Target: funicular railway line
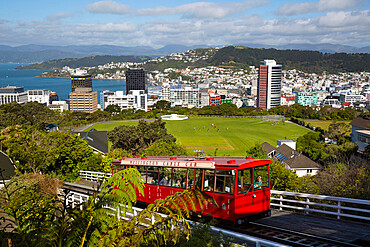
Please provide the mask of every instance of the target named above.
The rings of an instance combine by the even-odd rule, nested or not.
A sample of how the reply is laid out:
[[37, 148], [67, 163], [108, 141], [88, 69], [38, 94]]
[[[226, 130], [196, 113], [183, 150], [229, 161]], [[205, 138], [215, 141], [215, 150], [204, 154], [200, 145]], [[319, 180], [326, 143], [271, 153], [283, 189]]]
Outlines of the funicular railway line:
[[[215, 218], [222, 222], [219, 226], [210, 226], [213, 232], [221, 232], [225, 235], [231, 236], [238, 244], [253, 241], [258, 246], [368, 246], [370, 228], [367, 224], [349, 223], [340, 222], [341, 217], [354, 218], [367, 222], [370, 220], [370, 201], [281, 191], [270, 190], [270, 179], [269, 160], [259, 160], [237, 157], [222, 157], [202, 159], [198, 158], [176, 157], [135, 157], [113, 161], [112, 164], [119, 169], [134, 168], [139, 171], [145, 183], [144, 194], [137, 194], [138, 201], [144, 204], [150, 204], [159, 198], [163, 198], [186, 189], [196, 189], [202, 191], [212, 197], [216, 202], [218, 206], [211, 204], [205, 206], [202, 210], [193, 215], [202, 215], [207, 218]], [[93, 193], [97, 191], [97, 182], [112, 175], [98, 172], [80, 171], [80, 176], [83, 184], [64, 183], [64, 188], [73, 192], [72, 197], [69, 201], [74, 206], [79, 206]], [[329, 220], [324, 217], [305, 217], [312, 213], [318, 213], [322, 215], [336, 216], [336, 220]], [[274, 210], [271, 218], [257, 219], [256, 215], [270, 215], [270, 205], [281, 210]], [[129, 218], [139, 214], [142, 209], [136, 208], [131, 212], [124, 217]], [[297, 214], [282, 210], [286, 208], [305, 213]], [[358, 245], [352, 244], [362, 242], [366, 244]], [[154, 223], [156, 219], [148, 219]]]
[[[367, 245], [359, 245], [324, 237], [281, 228], [260, 223], [252, 222], [245, 223], [239, 226], [232, 223], [224, 221], [211, 228], [215, 233], [221, 231], [224, 235], [228, 235], [234, 238], [237, 243], [241, 244], [247, 242], [243, 239], [238, 239], [238, 234], [249, 236], [251, 236], [273, 242], [282, 244], [282, 246], [313, 246], [318, 247], [341, 246], [346, 247], [365, 246]], [[95, 192], [97, 188], [92, 188], [93, 183], [89, 181], [84, 181], [84, 185], [79, 184], [67, 183], [64, 184], [63, 188], [72, 191], [73, 197], [69, 202], [75, 202], [76, 206], [88, 199], [88, 196]], [[134, 208], [133, 214], [129, 214], [125, 217], [129, 218], [138, 213], [139, 213], [144, 206], [144, 204], [140, 204], [138, 208]], [[198, 221], [197, 217], [193, 217], [191, 220], [196, 222]], [[272, 246], [263, 244], [260, 246]], [[227, 233], [232, 232], [232, 235]], [[249, 243], [248, 246], [252, 246]]]
[[254, 222], [250, 222], [242, 226], [232, 226], [234, 225], [227, 226], [223, 226], [223, 228], [229, 230], [253, 236], [284, 244], [292, 246], [302, 246], [329, 247], [336, 246], [351, 247], [360, 246], [354, 244], [346, 243], [332, 239], [322, 237], [303, 233], [280, 228]]

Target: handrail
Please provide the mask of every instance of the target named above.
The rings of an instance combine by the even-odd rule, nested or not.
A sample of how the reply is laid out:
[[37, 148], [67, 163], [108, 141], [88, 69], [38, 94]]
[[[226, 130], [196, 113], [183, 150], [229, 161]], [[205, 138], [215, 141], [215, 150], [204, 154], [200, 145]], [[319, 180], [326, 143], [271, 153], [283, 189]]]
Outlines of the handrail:
[[[271, 206], [279, 208], [280, 210], [284, 209], [288, 209], [302, 211], [306, 214], [315, 213], [330, 215], [336, 216], [338, 220], [342, 217], [358, 219], [369, 221], [370, 219], [370, 210], [365, 208], [360, 208], [355, 205], [357, 205], [370, 206], [370, 200], [366, 200], [320, 195], [311, 194], [294, 192], [271, 190]], [[100, 180], [111, 176], [111, 174], [107, 174], [102, 172], [84, 171], [80, 171], [80, 177], [87, 180], [94, 181], [100, 181]], [[314, 202], [310, 201], [310, 199], [320, 200], [324, 201], [322, 203]], [[345, 205], [341, 205], [344, 203], [349, 203], [354, 205], [350, 207]], [[324, 202], [335, 202], [335, 205], [326, 203]], [[336, 209], [336, 211], [329, 211], [324, 209]], [[362, 215], [352, 214], [355, 212], [360, 212]], [[292, 199], [287, 199], [286, 197], [296, 197]], [[280, 197], [273, 197], [273, 195], [277, 195]], [[299, 198], [304, 199], [306, 200], [299, 200]]]
[[[275, 197], [271, 196], [271, 206], [278, 207], [281, 211], [284, 207], [284, 209], [291, 209], [295, 210], [304, 211], [306, 215], [312, 212], [317, 213], [336, 216], [338, 220], [342, 217], [352, 218], [370, 221], [370, 210], [365, 208], [358, 208], [357, 205], [362, 205], [369, 208], [370, 206], [370, 200], [366, 200], [328, 196], [311, 194], [292, 192], [271, 190], [271, 195], [279, 195], [279, 197]], [[319, 203], [310, 201], [310, 199], [323, 200]], [[356, 206], [345, 206], [341, 204], [346, 203], [354, 204]], [[354, 214], [347, 211], [356, 212], [361, 212], [363, 215]], [[327, 202], [335, 202], [336, 205], [324, 203]], [[337, 209], [334, 211], [324, 210], [326, 209]], [[316, 208], [309, 207], [314, 205]], [[292, 198], [288, 200], [286, 197]], [[298, 200], [301, 198], [306, 200]], [[347, 212], [343, 214], [343, 210]], [[302, 205], [297, 207], [297, 204]], [[273, 203], [277, 201], [280, 203]]]
[[[256, 237], [247, 235], [241, 233], [235, 232], [212, 226], [209, 227], [213, 232], [217, 233], [221, 232], [224, 235], [233, 237], [235, 239], [246, 241], [250, 241], [255, 243], [257, 247], [263, 246], [280, 247], [289, 247], [283, 244], [274, 242]], [[76, 192], [71, 192], [71, 195], [67, 199], [67, 205], [72, 204], [72, 208], [78, 206], [82, 211], [82, 205], [89, 197], [88, 195]], [[127, 220], [132, 218], [137, 215], [143, 210], [142, 208], [132, 207], [132, 212], [127, 212], [125, 216], [121, 216], [121, 218]], [[187, 220], [190, 225], [203, 225], [200, 223], [195, 222]], [[152, 218], [151, 220], [153, 224], [156, 219]], [[114, 208], [106, 207], [112, 209]]]

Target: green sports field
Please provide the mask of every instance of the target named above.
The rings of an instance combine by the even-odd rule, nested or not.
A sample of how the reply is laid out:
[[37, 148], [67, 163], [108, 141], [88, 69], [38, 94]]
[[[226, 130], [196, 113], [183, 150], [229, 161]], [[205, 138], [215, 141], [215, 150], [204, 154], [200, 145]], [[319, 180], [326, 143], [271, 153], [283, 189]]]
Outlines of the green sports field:
[[[166, 121], [166, 125], [168, 132], [174, 135], [177, 139], [179, 143], [186, 147], [190, 155], [193, 150], [203, 150], [208, 155], [214, 155], [217, 148], [217, 156], [236, 156], [245, 155], [245, 151], [256, 143], [268, 142], [272, 145], [276, 146], [277, 139], [296, 139], [310, 130], [306, 129], [291, 123], [280, 123], [274, 124], [270, 122], [246, 118], [241, 118], [201, 117], [193, 117], [187, 120], [177, 121]], [[123, 124], [132, 125], [137, 123], [107, 123], [95, 125], [91, 127], [100, 130], [111, 130], [115, 127]]]
[[[329, 125], [334, 122], [331, 120], [314, 120], [310, 119], [310, 120], [305, 119], [301, 119], [305, 122], [308, 123], [313, 126], [315, 127], [319, 127], [325, 130], [327, 130], [329, 129]], [[345, 120], [341, 121], [335, 121], [338, 123], [345, 123], [349, 125], [349, 123], [352, 121], [350, 120]]]

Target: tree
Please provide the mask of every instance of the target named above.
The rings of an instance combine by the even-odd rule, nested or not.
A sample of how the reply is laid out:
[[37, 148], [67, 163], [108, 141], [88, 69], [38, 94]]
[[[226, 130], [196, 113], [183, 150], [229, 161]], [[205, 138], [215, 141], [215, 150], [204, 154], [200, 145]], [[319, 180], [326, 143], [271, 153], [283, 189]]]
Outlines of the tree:
[[186, 156], [187, 154], [186, 150], [182, 145], [175, 143], [171, 143], [160, 141], [156, 141], [158, 142], [155, 142], [149, 147], [145, 149], [144, 156]]
[[70, 180], [77, 178], [79, 174], [79, 170], [85, 169], [100, 170], [101, 154], [95, 154], [88, 144], [77, 135], [64, 132], [47, 132], [44, 130], [40, 130], [34, 127], [22, 128], [19, 127], [2, 133], [5, 138], [4, 145], [9, 156], [16, 162], [17, 168], [20, 172], [25, 172], [49, 174], [55, 174], [64, 179]]
[[167, 133], [167, 129], [165, 127], [165, 122], [160, 120], [156, 120], [155, 122], [149, 123], [145, 121], [139, 121], [138, 126], [130, 126], [124, 125], [114, 128], [114, 130], [108, 132], [108, 136], [109, 140], [113, 143], [112, 148], [120, 148], [129, 152], [134, 155], [139, 155], [143, 153], [145, 149], [157, 141], [161, 141], [170, 143], [174, 143], [177, 139], [171, 135]]
[[107, 105], [109, 106], [105, 107], [104, 111], [110, 112], [112, 115], [116, 115], [120, 113], [121, 112], [121, 108], [117, 105], [115, 104], [111, 104], [113, 105]]
[[329, 195], [333, 196], [355, 198], [369, 200], [370, 196], [370, 174], [368, 162], [366, 160], [362, 160], [354, 157], [347, 162], [343, 163], [333, 163], [328, 165], [328, 167], [318, 173], [313, 179], [316, 184], [318, 189], [318, 193], [324, 195]]
[[[106, 179], [100, 187], [100, 191], [95, 192], [87, 201], [74, 208], [66, 204], [70, 193], [64, 189], [65, 196], [61, 199], [56, 198], [55, 209], [55, 217], [45, 220], [49, 227], [41, 228], [35, 228], [36, 222], [30, 222], [30, 227], [35, 230], [31, 236], [32, 240], [36, 240], [36, 244], [19, 235], [21, 228], [17, 223], [14, 233], [8, 236], [12, 240], [21, 238], [20, 245], [35, 246], [40, 243], [44, 246], [147, 246], [162, 246], [171, 243], [176, 244], [183, 235], [188, 240], [191, 233], [189, 224], [186, 220], [190, 214], [190, 210], [203, 209], [206, 204], [216, 202], [200, 191], [185, 191], [169, 196], [164, 199], [159, 199], [131, 219], [123, 219], [127, 212], [132, 212], [132, 207], [136, 202], [136, 192], [143, 194], [143, 180], [139, 172], [135, 169], [125, 169]], [[11, 191], [7, 185], [3, 190], [9, 196], [4, 205], [9, 205], [9, 201], [13, 199]], [[45, 215], [46, 211], [38, 210], [37, 214]], [[20, 220], [25, 220], [25, 217], [14, 214]], [[18, 203], [15, 209], [19, 210], [22, 205]], [[33, 193], [29, 193], [30, 197], [33, 197]]]
[[157, 109], [161, 111], [166, 110], [170, 110], [171, 108], [171, 103], [165, 100], [160, 100], [156, 102], [152, 107], [152, 109]]
[[320, 142], [323, 142], [323, 138], [319, 133], [315, 132], [310, 132], [302, 136], [297, 139], [297, 151], [301, 152], [305, 155], [309, 157], [311, 159], [315, 161], [324, 161], [328, 156], [324, 151], [324, 145]]
[[329, 126], [328, 130], [327, 135], [330, 139], [336, 139], [338, 144], [342, 144], [348, 141], [350, 141], [349, 134], [351, 130], [351, 126], [348, 124], [341, 122], [339, 122], [333, 121]]
[[132, 157], [132, 155], [125, 150], [118, 148], [114, 148], [116, 149], [111, 148], [110, 151], [103, 156], [102, 163], [101, 165], [103, 169], [103, 171], [107, 173], [112, 172], [112, 161], [115, 160], [120, 159], [124, 157], [127, 158]]
[[274, 161], [272, 161], [270, 165], [270, 173], [271, 185], [271, 189], [285, 191], [299, 191], [301, 184], [299, 179], [296, 173], [293, 171], [284, 167], [286, 166], [280, 162]]

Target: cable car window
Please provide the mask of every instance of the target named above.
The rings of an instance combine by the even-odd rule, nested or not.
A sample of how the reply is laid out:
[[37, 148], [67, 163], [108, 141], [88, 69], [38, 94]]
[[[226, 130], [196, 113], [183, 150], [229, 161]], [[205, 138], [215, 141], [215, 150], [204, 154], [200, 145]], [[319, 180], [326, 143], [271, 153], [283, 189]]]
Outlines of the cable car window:
[[186, 176], [187, 168], [173, 168], [173, 174], [172, 187], [185, 188], [186, 184]]
[[254, 170], [254, 190], [258, 190], [269, 187], [269, 180], [268, 167], [267, 165], [265, 166], [255, 167]]
[[235, 173], [235, 170], [229, 170], [217, 169], [216, 172], [216, 187], [215, 192], [218, 192], [230, 194], [234, 194]]
[[237, 190], [238, 195], [239, 194], [244, 193], [251, 191], [251, 187], [253, 183], [252, 176], [252, 168], [247, 169], [239, 170], [238, 171]]
[[202, 182], [203, 170], [201, 169], [194, 169], [196, 170], [195, 179], [195, 185], [194, 189], [199, 190], [203, 189], [202, 188]]
[[194, 181], [194, 173], [196, 169], [188, 169], [188, 174], [187, 185], [187, 189], [193, 189]]
[[153, 184], [158, 185], [158, 167], [156, 167], [148, 166], [147, 175], [147, 183], [149, 184]]
[[172, 170], [172, 168], [162, 167], [160, 167], [159, 170], [159, 185], [166, 186], [171, 186]]
[[143, 178], [145, 183], [147, 182], [147, 181], [146, 166], [139, 166], [135, 167], [137, 168]]
[[214, 170], [203, 170], [205, 171], [204, 178], [204, 191], [214, 191]]

